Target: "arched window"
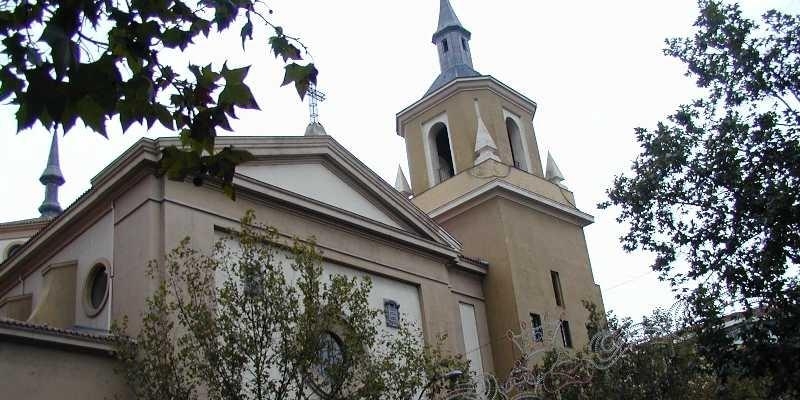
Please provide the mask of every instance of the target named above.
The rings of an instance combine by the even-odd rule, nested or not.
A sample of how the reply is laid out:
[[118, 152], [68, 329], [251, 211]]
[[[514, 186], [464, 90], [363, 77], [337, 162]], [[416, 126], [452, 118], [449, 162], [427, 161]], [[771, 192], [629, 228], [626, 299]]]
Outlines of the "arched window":
[[435, 184], [445, 181], [454, 175], [454, 169], [453, 158], [450, 149], [449, 136], [447, 128], [443, 123], [440, 122], [433, 125], [430, 132], [430, 145], [432, 158], [431, 162], [434, 174]]
[[523, 140], [519, 127], [515, 121], [508, 116], [505, 121], [512, 158], [512, 164], [517, 168], [528, 172], [528, 168], [522, 140]]

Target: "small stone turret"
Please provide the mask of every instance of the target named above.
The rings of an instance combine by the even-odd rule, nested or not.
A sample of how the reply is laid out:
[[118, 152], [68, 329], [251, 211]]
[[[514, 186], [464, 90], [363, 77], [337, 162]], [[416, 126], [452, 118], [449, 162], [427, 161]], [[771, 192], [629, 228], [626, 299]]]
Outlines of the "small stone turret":
[[65, 180], [60, 169], [58, 143], [57, 133], [54, 132], [51, 144], [50, 150], [46, 167], [39, 180], [45, 187], [45, 197], [43, 202], [38, 209], [42, 217], [49, 218], [53, 218], [61, 214], [62, 210], [58, 200], [58, 187], [64, 184]]

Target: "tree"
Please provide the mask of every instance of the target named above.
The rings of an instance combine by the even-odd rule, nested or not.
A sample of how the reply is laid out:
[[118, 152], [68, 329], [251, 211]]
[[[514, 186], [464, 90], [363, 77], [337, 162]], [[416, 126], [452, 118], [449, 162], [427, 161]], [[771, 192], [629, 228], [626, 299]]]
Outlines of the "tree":
[[147, 299], [141, 331], [133, 338], [125, 337], [127, 318], [114, 327], [116, 350], [131, 388], [139, 399], [193, 399], [207, 396], [211, 399], [309, 399], [320, 393], [326, 399], [409, 399], [430, 382], [427, 393], [438, 394], [448, 383], [443, 377], [451, 370], [467, 372], [468, 362], [459, 357], [445, 354], [438, 345], [425, 345], [417, 331], [405, 323], [395, 332], [385, 332], [378, 322], [379, 311], [369, 307], [370, 281], [333, 274], [326, 278], [321, 265], [321, 258], [312, 241], [294, 240], [291, 245], [284, 244], [275, 229], [255, 223], [252, 211], [242, 219], [241, 228], [216, 244], [211, 256], [192, 249], [188, 238], [170, 253], [163, 264], [151, 261], [149, 269], [150, 278], [164, 277], [154, 294]]
[[79, 121], [99, 134], [106, 136], [106, 122], [117, 117], [124, 133], [136, 122], [151, 128], [157, 121], [163, 126], [180, 134], [183, 146], [164, 148], [159, 172], [171, 179], [183, 180], [189, 177], [199, 186], [207, 176], [221, 180], [227, 195], [234, 197], [232, 181], [236, 165], [251, 158], [249, 153], [229, 147], [215, 150], [215, 139], [218, 130], [231, 130], [228, 119], [236, 117], [236, 110], [259, 108], [245, 80], [249, 67], [231, 68], [224, 63], [221, 67], [189, 65], [184, 72], [162, 61], [164, 53], [184, 51], [202, 36], [239, 28], [243, 46], [261, 35], [261, 29], [274, 33], [267, 41], [274, 54], [286, 63], [283, 85], [294, 84], [301, 99], [309, 86], [316, 82], [317, 71], [313, 63], [298, 64], [303, 58], [303, 44], [270, 21], [271, 10], [260, 0], [203, 0], [186, 2], [182, 0], [44, 0], [32, 2], [27, 0], [1, 0], [0, 5], [0, 39], [3, 45], [0, 69], [0, 101], [10, 98], [15, 106], [19, 132], [31, 127], [38, 122], [49, 130], [67, 132]]
[[[597, 312], [590, 312], [590, 323], [607, 324], [594, 339], [594, 346], [583, 349], [575, 358], [583, 361], [580, 376], [551, 373], [545, 377], [567, 382], [550, 382], [546, 387], [561, 389], [544, 393], [544, 399], [556, 398], [562, 400], [595, 399], [622, 399], [641, 400], [664, 399], [707, 400], [720, 398], [745, 400], [772, 399], [766, 392], [767, 381], [740, 376], [733, 380], [721, 381], [707, 360], [699, 354], [697, 342], [692, 330], [684, 326], [682, 321], [667, 310], [657, 309], [637, 323], [629, 318], [619, 319], [610, 314], [601, 321]], [[545, 359], [542, 370], [551, 369], [557, 359], [552, 351]]]
[[[652, 268], [672, 285], [677, 295], [689, 302], [697, 330], [698, 351], [712, 362], [719, 376], [771, 377], [772, 396], [798, 394], [792, 382], [800, 382], [800, 293], [797, 271], [800, 255], [800, 18], [770, 9], [758, 22], [744, 17], [738, 5], [711, 0], [699, 0], [700, 13], [692, 37], [668, 39], [665, 53], [687, 64], [687, 75], [695, 78], [705, 96], [684, 105], [653, 129], [636, 128], [636, 137], [642, 148], [628, 174], [618, 176], [608, 192], [609, 200], [600, 207], [618, 206], [621, 211], [617, 221], [628, 224], [628, 233], [621, 238], [625, 250], [647, 250], [656, 255]], [[724, 315], [742, 310], [745, 323], [738, 325], [738, 337], [726, 331]]]

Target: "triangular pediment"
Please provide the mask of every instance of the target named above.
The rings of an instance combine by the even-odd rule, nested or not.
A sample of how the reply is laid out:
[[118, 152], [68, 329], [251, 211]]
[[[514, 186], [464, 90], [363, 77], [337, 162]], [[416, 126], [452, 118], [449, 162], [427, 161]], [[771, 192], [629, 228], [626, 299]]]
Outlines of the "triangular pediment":
[[356, 214], [396, 228], [407, 230], [411, 229], [377, 201], [373, 195], [360, 188], [348, 177], [343, 175], [329, 164], [320, 160], [309, 160], [305, 162], [281, 163], [274, 163], [264, 162], [241, 166], [237, 169], [238, 173], [260, 181], [300, 195]]
[[257, 159], [237, 167], [238, 185], [249, 185], [251, 190], [259, 190], [255, 183], [266, 189], [270, 188], [297, 197], [297, 207], [314, 206], [338, 215], [344, 215], [363, 222], [364, 227], [375, 224], [428, 241], [433, 241], [456, 250], [461, 246], [455, 239], [401, 194], [331, 138], [327, 137], [279, 137], [251, 138], [227, 138], [235, 147], [249, 150]]

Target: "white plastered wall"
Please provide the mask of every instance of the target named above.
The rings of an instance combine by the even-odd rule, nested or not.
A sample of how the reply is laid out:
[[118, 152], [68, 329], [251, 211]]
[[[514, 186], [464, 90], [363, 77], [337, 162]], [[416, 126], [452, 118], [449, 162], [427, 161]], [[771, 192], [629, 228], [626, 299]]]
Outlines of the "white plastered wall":
[[[113, 260], [113, 214], [109, 211], [93, 225], [42, 265], [40, 269], [33, 272], [8, 293], [6, 297], [33, 293], [32, 304], [32, 309], [35, 309], [40, 298], [37, 294], [42, 292], [43, 286], [42, 272], [48, 265], [77, 260], [78, 262], [76, 277], [75, 326], [104, 330], [109, 329], [108, 322], [111, 299], [109, 298], [100, 313], [93, 317], [88, 317], [83, 307], [84, 286], [92, 266], [97, 262], [102, 260], [110, 264]], [[112, 265], [107, 265], [108, 269]]]
[[[372, 283], [372, 289], [368, 300], [370, 307], [383, 311], [384, 300], [392, 300], [399, 304], [399, 311], [404, 322], [412, 324], [418, 328], [422, 328], [422, 313], [419, 287], [408, 283], [373, 274], [325, 260], [321, 263], [323, 267], [323, 278], [328, 279], [334, 274], [360, 278], [369, 277]], [[282, 264], [288, 281], [294, 283], [298, 276], [291, 267], [290, 253], [286, 251], [278, 251], [274, 260], [276, 264]], [[232, 257], [236, 257], [238, 245], [235, 241], [227, 241], [226, 245]], [[380, 317], [380, 324], [384, 332], [390, 333], [395, 330], [386, 326], [382, 311]], [[215, 279], [218, 285], [226, 278], [225, 274], [218, 271]], [[215, 234], [216, 240], [225, 239], [225, 235], [219, 232]]]
[[403, 228], [379, 208], [372, 203], [356, 190], [323, 165], [315, 163], [305, 164], [290, 164], [252, 165], [243, 165], [237, 168], [238, 173], [316, 200], [398, 228]]

